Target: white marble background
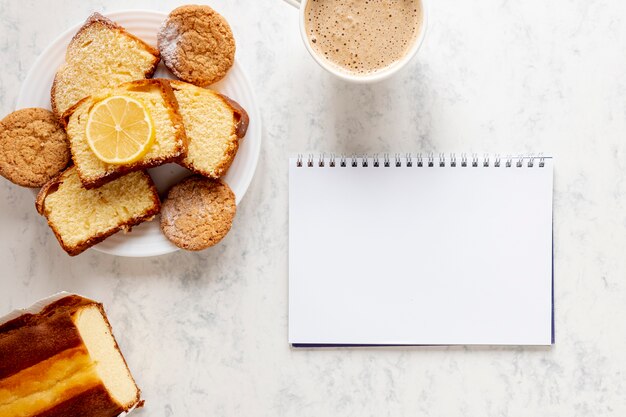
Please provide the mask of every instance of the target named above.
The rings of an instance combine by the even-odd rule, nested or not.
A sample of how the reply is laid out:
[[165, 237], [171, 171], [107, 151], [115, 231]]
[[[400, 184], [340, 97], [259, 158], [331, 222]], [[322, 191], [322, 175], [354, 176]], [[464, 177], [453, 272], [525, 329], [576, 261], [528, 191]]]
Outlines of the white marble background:
[[[229, 19], [238, 41], [237, 56], [253, 80], [263, 113], [264, 145], [255, 178], [241, 205], [232, 231], [219, 246], [199, 254], [182, 252], [149, 260], [117, 258], [90, 251], [76, 258], [67, 257], [34, 209], [32, 193], [0, 179], [0, 314], [60, 290], [75, 291], [103, 301], [121, 346], [143, 392], [147, 405], [136, 416], [586, 416], [626, 416], [626, 2], [614, 0], [432, 1], [429, 32], [417, 60], [392, 80], [373, 86], [348, 85], [331, 78], [310, 59], [299, 37], [296, 11], [279, 0], [215, 0], [210, 3]], [[541, 151], [555, 155], [555, 263], [557, 344], [552, 348], [437, 347], [400, 349], [292, 350], [287, 343], [287, 156], [291, 153], [323, 150], [338, 152], [454, 151], [515, 153]], [[21, 83], [37, 56], [53, 38], [94, 11], [110, 11], [130, 7], [131, 1], [60, 1], [0, 0], [0, 115], [12, 112]], [[180, 1], [138, 0], [132, 7], [169, 11]]]

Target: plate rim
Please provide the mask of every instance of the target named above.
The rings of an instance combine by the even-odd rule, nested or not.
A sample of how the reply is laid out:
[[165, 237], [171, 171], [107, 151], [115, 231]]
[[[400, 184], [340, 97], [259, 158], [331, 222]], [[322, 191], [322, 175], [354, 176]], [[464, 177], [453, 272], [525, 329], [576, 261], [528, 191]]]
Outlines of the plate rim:
[[[249, 174], [241, 181], [243, 191], [237, 199], [237, 205], [239, 205], [245, 196], [256, 173], [261, 152], [261, 147], [263, 139], [262, 119], [256, 95], [246, 71], [240, 63], [236, 58], [235, 63], [251, 100], [252, 106], [252, 113], [257, 115], [253, 127], [255, 134], [258, 138], [254, 143], [251, 154], [255, 155], [253, 162], [249, 168]], [[36, 69], [40, 67], [49, 50], [53, 49], [56, 45], [62, 43], [65, 37], [71, 39], [78, 29], [85, 23], [83, 19], [64, 30], [45, 46], [31, 65], [22, 82], [15, 103], [15, 108], [18, 109], [18, 103], [22, 101], [28, 87], [26, 81]], [[134, 258], [146, 258], [165, 255], [179, 251], [181, 248], [171, 244], [159, 250], [148, 253], [121, 253], [99, 247], [99, 245], [95, 245], [87, 249], [114, 256]], [[140, 17], [147, 14], [164, 18], [168, 17], [168, 12], [146, 9], [135, 9], [131, 8], [102, 12], [96, 12], [115, 21], [116, 16], [121, 16], [134, 14]], [[33, 189], [34, 195], [38, 194], [38, 189]], [[245, 136], [242, 140], [246, 140]]]

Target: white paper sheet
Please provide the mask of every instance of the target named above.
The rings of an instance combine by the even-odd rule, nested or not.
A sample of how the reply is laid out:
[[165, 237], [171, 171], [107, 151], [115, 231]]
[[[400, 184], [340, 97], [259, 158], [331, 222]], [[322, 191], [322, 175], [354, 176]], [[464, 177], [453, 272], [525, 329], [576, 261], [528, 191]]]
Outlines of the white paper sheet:
[[296, 158], [289, 160], [289, 342], [295, 345], [386, 345], [441, 344], [549, 345], [553, 342], [552, 261], [552, 207], [553, 167], [551, 158], [546, 158], [544, 168], [535, 161], [533, 167], [502, 164], [498, 167], [469, 166], [439, 167], [437, 158], [433, 167], [407, 167], [404, 159], [401, 167], [374, 167], [371, 158], [367, 167], [352, 167], [329, 166], [296, 166]]

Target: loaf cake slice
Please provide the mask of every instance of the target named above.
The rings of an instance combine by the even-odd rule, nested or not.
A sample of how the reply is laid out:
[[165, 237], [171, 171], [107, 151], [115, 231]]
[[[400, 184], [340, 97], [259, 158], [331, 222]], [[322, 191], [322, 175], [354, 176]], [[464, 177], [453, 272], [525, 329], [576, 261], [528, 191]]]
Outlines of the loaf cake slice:
[[209, 89], [198, 87], [188, 83], [172, 80], [170, 82], [179, 106], [188, 140], [188, 147], [187, 154], [180, 159], [179, 163], [190, 170], [210, 178], [218, 178], [224, 175], [230, 166], [237, 152], [239, 145], [239, 140], [245, 136], [249, 121], [248, 114], [239, 104], [225, 96]]
[[102, 304], [79, 296], [70, 295], [48, 305], [39, 314], [24, 314], [0, 326], [0, 416], [9, 417], [82, 417], [86, 416], [113, 417], [135, 406], [140, 401], [140, 392], [119, 349], [104, 311]]
[[63, 248], [69, 255], [75, 256], [120, 230], [129, 231], [133, 226], [152, 219], [160, 210], [160, 201], [155, 187], [148, 173], [144, 171], [133, 172], [95, 189], [85, 189], [80, 182], [76, 168], [72, 166], [41, 188], [36, 200], [36, 207], [38, 212], [46, 217], [49, 225]]
[[54, 80], [51, 91], [51, 98], [52, 110], [60, 118], [64, 112], [81, 99], [97, 92], [104, 88], [113, 87], [125, 82], [151, 77], [160, 61], [159, 51], [129, 33], [122, 27], [98, 13], [93, 13], [69, 43], [66, 53], [66, 62], [59, 68]]
[[[100, 186], [126, 173], [156, 166], [176, 160], [187, 152], [187, 138], [175, 96], [168, 81], [157, 79], [150, 80], [141, 80], [125, 83], [112, 89], [107, 89], [84, 99], [68, 110], [63, 119], [69, 139], [72, 156], [83, 184], [87, 188], [92, 188]], [[86, 135], [86, 127], [91, 108], [98, 102], [108, 97], [122, 95], [135, 99], [143, 104], [151, 117], [155, 130], [155, 142], [144, 156], [139, 160], [130, 164], [122, 165], [107, 164], [99, 159], [93, 152], [89, 146]]]

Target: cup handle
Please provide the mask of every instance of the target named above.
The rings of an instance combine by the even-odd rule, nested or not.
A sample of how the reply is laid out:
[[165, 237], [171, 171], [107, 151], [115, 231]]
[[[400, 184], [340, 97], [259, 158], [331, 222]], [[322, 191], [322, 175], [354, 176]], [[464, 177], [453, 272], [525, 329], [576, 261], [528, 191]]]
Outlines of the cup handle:
[[299, 8], [300, 6], [300, 0], [283, 0], [296, 8]]

